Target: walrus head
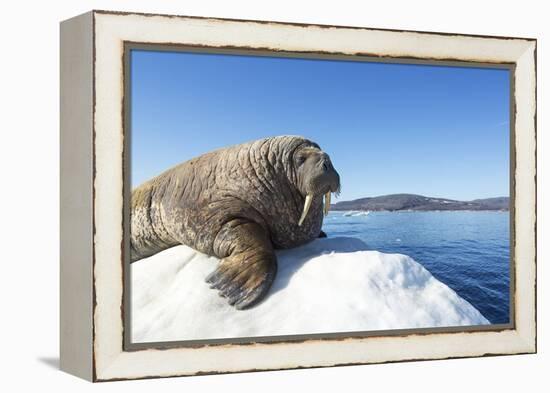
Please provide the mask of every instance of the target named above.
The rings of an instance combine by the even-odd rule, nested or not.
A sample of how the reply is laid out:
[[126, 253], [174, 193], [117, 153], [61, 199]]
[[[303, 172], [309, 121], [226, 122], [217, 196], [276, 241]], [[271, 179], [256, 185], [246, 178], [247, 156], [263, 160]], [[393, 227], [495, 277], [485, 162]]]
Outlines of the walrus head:
[[324, 196], [324, 214], [327, 215], [330, 209], [331, 197], [331, 193], [340, 193], [340, 178], [332, 163], [328, 154], [324, 152], [316, 145], [301, 146], [295, 151], [293, 159], [296, 177], [297, 187], [300, 192], [305, 199], [303, 210], [298, 225], [301, 226], [308, 213], [314, 198], [318, 196]]

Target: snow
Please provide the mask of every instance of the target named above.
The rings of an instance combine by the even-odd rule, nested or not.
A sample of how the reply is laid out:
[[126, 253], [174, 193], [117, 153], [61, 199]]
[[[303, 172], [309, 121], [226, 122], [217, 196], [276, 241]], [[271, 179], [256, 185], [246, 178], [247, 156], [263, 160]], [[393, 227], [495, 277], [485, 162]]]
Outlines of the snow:
[[319, 239], [299, 248], [278, 251], [279, 268], [276, 279], [266, 299], [254, 308], [242, 311], [235, 310], [203, 281], [219, 261], [185, 246], [177, 246], [131, 264], [132, 342], [151, 342], [243, 337], [359, 331], [486, 324], [489, 323], [473, 306], [431, 275], [426, 269], [406, 255], [368, 251], [365, 244], [359, 239], [340, 237]]

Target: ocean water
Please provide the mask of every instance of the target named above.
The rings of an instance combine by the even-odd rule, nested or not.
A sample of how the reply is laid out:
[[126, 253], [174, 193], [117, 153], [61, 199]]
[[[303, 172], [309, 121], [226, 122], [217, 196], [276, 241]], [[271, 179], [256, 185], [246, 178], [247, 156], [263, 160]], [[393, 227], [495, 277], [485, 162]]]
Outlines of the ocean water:
[[413, 212], [415, 211], [385, 212], [356, 213], [333, 211], [325, 218], [323, 229], [329, 237], [338, 236], [349, 236], [359, 238], [366, 243], [369, 249], [390, 253], [399, 253], [409, 255], [431, 272], [434, 277], [446, 284], [475, 307], [493, 324], [509, 322], [510, 258], [509, 212], [483, 211], [478, 212], [470, 211]]

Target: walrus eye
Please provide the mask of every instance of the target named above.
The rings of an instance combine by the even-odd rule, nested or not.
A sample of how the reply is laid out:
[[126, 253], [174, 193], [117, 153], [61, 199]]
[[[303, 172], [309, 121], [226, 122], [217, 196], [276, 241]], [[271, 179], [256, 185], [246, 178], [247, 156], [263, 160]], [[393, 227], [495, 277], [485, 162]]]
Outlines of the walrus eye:
[[296, 166], [300, 166], [306, 161], [306, 157], [302, 155], [298, 155], [296, 158]]

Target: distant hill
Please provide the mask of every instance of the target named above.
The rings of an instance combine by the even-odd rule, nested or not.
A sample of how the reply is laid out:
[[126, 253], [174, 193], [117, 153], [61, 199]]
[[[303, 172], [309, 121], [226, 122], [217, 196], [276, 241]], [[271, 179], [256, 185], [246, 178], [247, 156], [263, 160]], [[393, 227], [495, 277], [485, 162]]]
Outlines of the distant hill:
[[447, 210], [509, 210], [509, 197], [501, 197], [482, 199], [478, 199], [470, 201], [461, 201], [442, 198], [428, 197], [420, 195], [410, 194], [392, 194], [382, 196], [362, 198], [350, 201], [344, 201], [331, 205], [331, 209], [336, 210], [354, 210], [387, 211], [411, 210], [420, 211]]

